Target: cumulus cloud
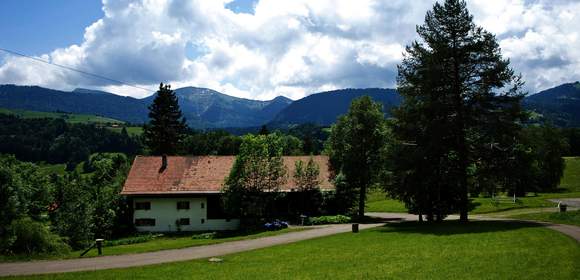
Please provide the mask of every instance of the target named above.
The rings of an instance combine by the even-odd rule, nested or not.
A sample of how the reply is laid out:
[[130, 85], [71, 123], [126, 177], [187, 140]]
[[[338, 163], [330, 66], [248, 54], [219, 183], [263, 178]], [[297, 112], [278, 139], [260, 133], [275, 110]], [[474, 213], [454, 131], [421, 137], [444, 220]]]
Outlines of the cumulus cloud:
[[[252, 12], [235, 12], [227, 8], [239, 0], [103, 0], [104, 17], [87, 27], [81, 44], [55, 50], [39, 58], [124, 81], [137, 86], [154, 89], [159, 82], [171, 82], [173, 87], [190, 86], [207, 87], [232, 95], [246, 98], [269, 99], [281, 94], [296, 99], [315, 92], [348, 87], [395, 87], [396, 65], [400, 63], [404, 46], [416, 39], [415, 26], [423, 22], [425, 12], [433, 6], [434, 0], [413, 1], [349, 0], [259, 0], [254, 3]], [[478, 24], [496, 34], [505, 56], [510, 58], [516, 71], [522, 73], [531, 92], [566, 82], [580, 79], [580, 35], [577, 28], [580, 24], [580, 5], [577, 1], [523, 0], [470, 0], [468, 5]], [[80, 87], [98, 88], [120, 94], [142, 97], [152, 93], [41, 64], [21, 57], [9, 56], [0, 61], [0, 83], [34, 84], [61, 89]]]

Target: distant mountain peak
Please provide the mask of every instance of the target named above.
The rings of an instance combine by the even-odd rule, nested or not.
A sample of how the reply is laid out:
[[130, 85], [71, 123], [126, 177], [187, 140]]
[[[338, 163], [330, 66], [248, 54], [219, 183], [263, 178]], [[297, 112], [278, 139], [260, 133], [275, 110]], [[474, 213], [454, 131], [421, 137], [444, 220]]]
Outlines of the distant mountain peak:
[[292, 102], [293, 100], [287, 97], [280, 95], [281, 96], [277, 96], [273, 99], [270, 101], [283, 102]]

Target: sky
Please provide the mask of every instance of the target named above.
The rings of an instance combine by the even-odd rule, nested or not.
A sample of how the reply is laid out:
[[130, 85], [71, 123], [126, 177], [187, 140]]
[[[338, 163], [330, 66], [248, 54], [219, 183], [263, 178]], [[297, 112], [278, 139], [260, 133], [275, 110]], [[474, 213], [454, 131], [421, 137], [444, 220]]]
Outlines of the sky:
[[[425, 14], [435, 4], [434, 0], [184, 0], [54, 0], [48, 1], [26, 0], [2, 0], [0, 11], [0, 48], [29, 55], [44, 60], [127, 83], [122, 84], [85, 75], [0, 51], [0, 84], [36, 85], [68, 91], [78, 87], [97, 89], [140, 98], [152, 94], [160, 82], [169, 83], [175, 88], [187, 86], [205, 87], [238, 97], [265, 100], [282, 95], [296, 100], [313, 93], [341, 88], [396, 87], [396, 67], [401, 61], [405, 46], [418, 38], [414, 26], [423, 23]], [[580, 0], [467, 0], [468, 7], [476, 23], [496, 35], [504, 56], [510, 59], [513, 69], [524, 77], [527, 90], [531, 93], [580, 79]]]

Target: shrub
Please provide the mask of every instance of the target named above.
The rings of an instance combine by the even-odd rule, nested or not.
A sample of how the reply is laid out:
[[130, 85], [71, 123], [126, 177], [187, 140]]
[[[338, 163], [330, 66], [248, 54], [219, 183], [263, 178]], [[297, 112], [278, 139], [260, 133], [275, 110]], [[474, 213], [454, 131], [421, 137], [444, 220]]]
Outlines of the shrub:
[[217, 237], [217, 232], [208, 232], [206, 233], [196, 234], [192, 236], [192, 239], [213, 239]]
[[163, 234], [153, 234], [149, 233], [147, 234], [130, 237], [115, 240], [105, 241], [104, 246], [108, 247], [121, 245], [125, 245], [141, 243], [147, 242], [157, 238], [163, 236]]
[[61, 254], [70, 251], [70, 247], [57, 235], [51, 232], [50, 231], [47, 226], [40, 222], [34, 221], [28, 217], [15, 220], [11, 223], [10, 228], [11, 235], [13, 236], [12, 243], [9, 249], [13, 253], [35, 254], [42, 253]]
[[334, 224], [342, 224], [349, 223], [351, 222], [351, 218], [347, 216], [341, 215], [336, 215], [334, 216], [328, 216], [312, 217], [308, 219], [308, 224], [313, 225]]

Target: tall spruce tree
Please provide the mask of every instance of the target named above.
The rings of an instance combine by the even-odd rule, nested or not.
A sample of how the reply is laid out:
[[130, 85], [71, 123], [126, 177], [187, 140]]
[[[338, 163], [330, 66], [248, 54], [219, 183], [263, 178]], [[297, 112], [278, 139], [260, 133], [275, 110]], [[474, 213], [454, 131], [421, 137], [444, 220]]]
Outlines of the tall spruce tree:
[[[425, 23], [416, 29], [421, 39], [407, 46], [402, 64], [398, 66], [398, 91], [404, 98], [402, 105], [394, 112], [395, 118], [394, 131], [400, 145], [395, 151], [393, 176], [394, 181], [389, 190], [392, 195], [403, 200], [412, 211], [432, 217], [441, 218], [450, 213], [459, 212], [461, 221], [467, 221], [469, 204], [468, 195], [470, 184], [477, 184], [474, 179], [483, 180], [482, 176], [472, 176], [479, 166], [501, 166], [519, 128], [517, 120], [522, 117], [520, 102], [523, 97], [521, 79], [509, 66], [509, 60], [503, 58], [495, 36], [474, 24], [472, 15], [467, 11], [465, 0], [447, 0], [442, 4], [436, 3], [425, 17]], [[498, 156], [489, 156], [490, 147], [503, 147]]]
[[179, 107], [178, 100], [170, 85], [163, 85], [161, 82], [157, 95], [149, 107], [149, 114], [150, 122], [144, 128], [145, 141], [153, 155], [169, 155], [177, 153], [185, 132], [186, 128], [185, 120]]

